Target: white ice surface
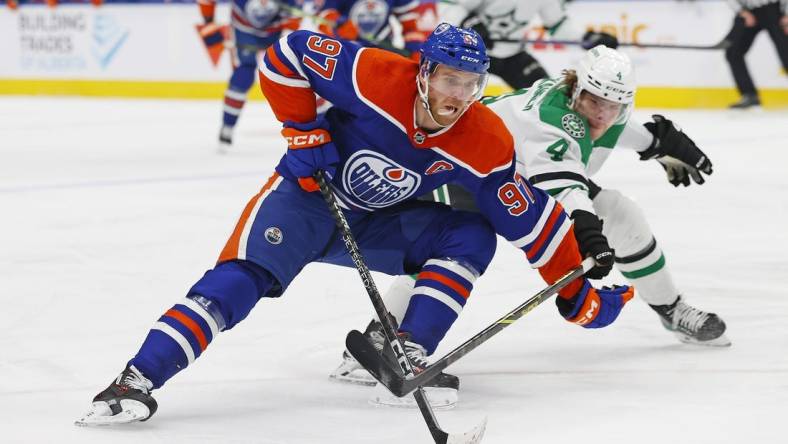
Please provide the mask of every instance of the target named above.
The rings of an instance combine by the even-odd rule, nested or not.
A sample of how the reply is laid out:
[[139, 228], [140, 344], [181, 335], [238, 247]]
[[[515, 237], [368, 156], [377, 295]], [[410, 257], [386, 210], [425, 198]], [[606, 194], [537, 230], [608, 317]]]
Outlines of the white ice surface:
[[[262, 300], [245, 322], [218, 337], [196, 364], [176, 376], [156, 394], [160, 410], [149, 422], [113, 429], [81, 429], [71, 423], [86, 410], [93, 395], [105, 387], [137, 349], [153, 322], [212, 265], [246, 202], [260, 188], [285, 148], [267, 105], [253, 101], [243, 113], [232, 152], [223, 156], [214, 153], [221, 106], [219, 102], [129, 101], [23, 98], [0, 98], [0, 442], [119, 443], [427, 443], [431, 441], [418, 411], [375, 408], [366, 404], [368, 388], [337, 385], [326, 377], [338, 362], [346, 330], [365, 326], [372, 308], [354, 270], [322, 265], [309, 265], [281, 300]], [[657, 164], [640, 162], [628, 150], [614, 155], [597, 180], [602, 186], [623, 190], [643, 205], [679, 284], [691, 302], [725, 317], [733, 348], [707, 349], [679, 344], [644, 303], [635, 299], [612, 327], [591, 332], [562, 321], [551, 302], [534, 311], [450, 368], [463, 379], [458, 409], [437, 414], [445, 430], [460, 431], [489, 415], [486, 443], [785, 443], [784, 423], [788, 409], [788, 280], [786, 218], [788, 183], [788, 113], [671, 111], [665, 114], [680, 123], [713, 160], [715, 173], [704, 187], [673, 189]], [[437, 354], [449, 350], [541, 288], [541, 280], [512, 246], [500, 241], [497, 257]], [[392, 278], [376, 274], [383, 290]]]

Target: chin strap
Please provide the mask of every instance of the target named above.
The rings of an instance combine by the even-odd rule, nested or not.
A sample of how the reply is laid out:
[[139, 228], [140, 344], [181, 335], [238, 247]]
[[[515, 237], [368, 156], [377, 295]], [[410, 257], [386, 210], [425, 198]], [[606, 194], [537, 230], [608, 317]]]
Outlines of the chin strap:
[[429, 85], [428, 79], [424, 78], [424, 88], [422, 88], [422, 79], [421, 74], [417, 74], [417, 88], [421, 104], [427, 112], [429, 117], [433, 123], [441, 128], [445, 128], [449, 125], [444, 125], [439, 123], [434, 117], [428, 101]]
[[438, 122], [434, 117], [428, 101], [429, 85], [428, 79], [424, 79], [425, 88], [422, 88], [422, 84], [421, 82], [422, 78], [420, 74], [417, 74], [417, 88], [419, 95], [419, 100], [434, 124], [443, 129], [451, 126], [459, 120], [473, 102], [466, 102], [456, 119], [451, 124], [445, 125]]

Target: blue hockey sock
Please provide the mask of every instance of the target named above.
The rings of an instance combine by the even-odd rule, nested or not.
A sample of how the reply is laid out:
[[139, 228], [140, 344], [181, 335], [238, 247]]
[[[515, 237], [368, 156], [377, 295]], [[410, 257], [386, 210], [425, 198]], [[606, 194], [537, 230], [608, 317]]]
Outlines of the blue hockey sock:
[[208, 345], [219, 332], [231, 328], [246, 317], [259, 299], [264, 296], [277, 296], [280, 292], [279, 285], [267, 271], [251, 263], [238, 261], [231, 261], [220, 264], [206, 273], [191, 289], [188, 296], [175, 305], [161, 316], [149, 332], [139, 351], [129, 363], [134, 366], [158, 388], [178, 372], [189, 365], [202, 354]]
[[473, 288], [473, 283], [477, 277], [475, 271], [457, 262], [445, 259], [432, 259], [427, 262], [418, 275], [408, 308], [399, 329], [411, 333], [411, 340], [423, 346], [427, 351], [428, 355], [433, 353], [463, 308]]

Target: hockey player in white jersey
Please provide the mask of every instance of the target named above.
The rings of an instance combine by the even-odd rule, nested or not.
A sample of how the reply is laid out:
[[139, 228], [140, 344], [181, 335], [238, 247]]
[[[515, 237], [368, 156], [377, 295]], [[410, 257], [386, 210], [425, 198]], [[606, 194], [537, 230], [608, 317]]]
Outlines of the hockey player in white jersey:
[[[661, 115], [653, 115], [653, 121], [643, 125], [630, 118], [636, 87], [635, 78], [630, 61], [623, 53], [600, 45], [588, 51], [576, 70], [566, 70], [561, 78], [540, 80], [533, 87], [482, 100], [501, 118], [515, 139], [518, 172], [559, 200], [573, 220], [575, 237], [588, 249], [582, 254], [595, 257], [598, 266], [585, 275], [591, 278], [602, 278], [615, 266], [637, 289], [638, 295], [655, 311], [664, 327], [675, 334], [681, 342], [707, 346], [728, 346], [732, 344], [725, 335], [726, 325], [718, 315], [695, 308], [676, 286], [661, 249], [638, 205], [619, 191], [601, 188], [591, 180], [615, 147], [633, 148], [642, 160], [656, 159], [665, 169], [668, 181], [675, 186], [705, 183], [704, 175], [712, 174], [712, 163], [689, 137]], [[407, 275], [397, 279], [384, 297], [388, 309], [395, 318], [403, 316], [413, 285], [413, 279]], [[336, 380], [370, 385], [376, 382], [346, 351], [342, 363], [330, 376]], [[455, 190], [444, 189], [436, 200], [467, 208], [468, 201]], [[372, 321], [365, 333], [371, 341], [382, 342], [377, 321]], [[373, 400], [385, 404], [402, 403], [378, 390]]]
[[491, 59], [489, 72], [502, 78], [510, 87], [517, 89], [529, 87], [538, 80], [549, 76], [539, 62], [525, 50], [525, 42], [517, 43], [510, 41], [524, 38], [527, 30], [533, 27], [533, 21], [537, 15], [550, 36], [558, 40], [581, 41], [584, 48], [588, 49], [600, 44], [614, 48], [619, 44], [615, 36], [605, 33], [586, 31], [567, 14], [564, 0], [446, 0], [440, 11], [442, 20], [476, 30], [483, 38]]
[[515, 139], [519, 170], [534, 184], [556, 197], [574, 220], [576, 238], [597, 239], [601, 245], [614, 248], [616, 268], [638, 289], [638, 294], [659, 316], [665, 328], [675, 333], [681, 342], [711, 346], [729, 346], [730, 342], [724, 334], [726, 327], [720, 316], [690, 306], [675, 284], [661, 249], [638, 205], [619, 191], [601, 188], [590, 179], [599, 170], [614, 148], [623, 147], [634, 149], [642, 160], [656, 159], [665, 169], [668, 181], [675, 186], [705, 183], [704, 175], [712, 174], [712, 163], [688, 136], [662, 115], [654, 115], [652, 122], [641, 124], [630, 118], [636, 87], [635, 75], [628, 57], [620, 52], [600, 45], [588, 51], [575, 70], [566, 70], [561, 78], [540, 80], [532, 88], [484, 100], [506, 124]]

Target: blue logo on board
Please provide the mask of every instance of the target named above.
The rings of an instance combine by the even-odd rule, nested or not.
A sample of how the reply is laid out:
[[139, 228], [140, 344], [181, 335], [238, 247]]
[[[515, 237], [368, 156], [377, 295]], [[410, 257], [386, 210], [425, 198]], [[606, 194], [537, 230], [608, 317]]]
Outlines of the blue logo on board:
[[130, 33], [128, 29], [119, 24], [112, 16], [101, 14], [97, 14], [94, 19], [91, 48], [92, 55], [102, 68], [105, 69], [113, 59], [128, 37]]

